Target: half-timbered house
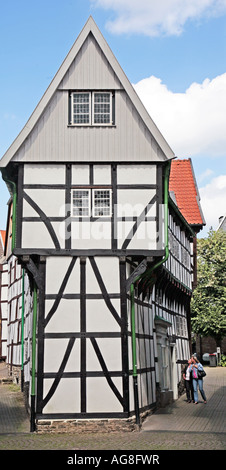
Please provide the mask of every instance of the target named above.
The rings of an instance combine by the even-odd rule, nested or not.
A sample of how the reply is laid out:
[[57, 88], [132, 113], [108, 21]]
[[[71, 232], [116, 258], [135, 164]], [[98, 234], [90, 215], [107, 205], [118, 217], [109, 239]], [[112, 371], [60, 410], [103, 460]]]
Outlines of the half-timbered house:
[[51, 423], [55, 420], [75, 424], [76, 420], [126, 420], [133, 415], [140, 423], [140, 414], [156, 406], [157, 401], [165, 403], [176, 396], [181, 376], [180, 364], [188, 359], [189, 341], [187, 317], [191, 292], [191, 251], [192, 229], [168, 195], [170, 163], [174, 154], [142, 104], [91, 16], [26, 125], [0, 162], [3, 177], [10, 190], [13, 200], [12, 223], [12, 252], [27, 274], [32, 292], [32, 311], [30, 315], [31, 335], [30, 376], [26, 377], [29, 387], [31, 418], [31, 430], [38, 429], [45, 422]]
[[0, 233], [0, 360], [6, 360], [7, 342], [7, 317], [8, 295], [8, 272], [6, 260], [4, 255], [5, 247], [6, 230], [1, 230]]

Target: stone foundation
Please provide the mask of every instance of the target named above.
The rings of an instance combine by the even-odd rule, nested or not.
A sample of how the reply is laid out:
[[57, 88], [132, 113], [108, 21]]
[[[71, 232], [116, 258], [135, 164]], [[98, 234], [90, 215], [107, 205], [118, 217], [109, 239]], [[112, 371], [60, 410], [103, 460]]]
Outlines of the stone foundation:
[[12, 366], [8, 364], [6, 364], [8, 371], [8, 378], [12, 380], [14, 384], [21, 385], [21, 367], [19, 366]]
[[39, 420], [36, 424], [36, 431], [39, 433], [88, 433], [101, 433], [124, 432], [131, 432], [135, 431], [139, 429], [135, 422], [135, 418], [132, 418], [123, 420], [124, 419], [88, 420]]
[[[101, 433], [124, 432], [132, 432], [140, 430], [141, 425], [136, 424], [136, 419], [134, 415], [132, 417], [124, 419], [102, 419], [82, 420], [78, 419], [64, 420], [38, 420], [36, 424], [36, 432], [39, 433], [88, 433]], [[140, 422], [142, 423], [146, 417], [152, 414], [153, 410], [149, 410], [140, 414]]]

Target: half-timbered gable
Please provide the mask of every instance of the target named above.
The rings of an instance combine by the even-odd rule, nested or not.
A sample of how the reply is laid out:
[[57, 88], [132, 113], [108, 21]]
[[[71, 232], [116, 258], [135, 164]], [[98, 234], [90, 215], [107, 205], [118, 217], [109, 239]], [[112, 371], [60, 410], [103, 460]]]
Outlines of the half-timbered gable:
[[[169, 204], [168, 193], [169, 166], [174, 154], [142, 104], [93, 20], [90, 18], [24, 128], [0, 162], [3, 176], [12, 194], [12, 261], [17, 258], [16, 284], [10, 283], [11, 310], [9, 328], [13, 348], [9, 345], [9, 356], [14, 351], [19, 363], [21, 358], [17, 345], [21, 344], [27, 366], [25, 377], [30, 391], [31, 425], [32, 432], [45, 420], [64, 420], [114, 418], [118, 420], [135, 415], [138, 424], [140, 413], [155, 407], [160, 397], [169, 392], [176, 398], [181, 363], [187, 359], [189, 352], [187, 315], [191, 290], [190, 227], [176, 206]], [[14, 290], [21, 284], [21, 275], [27, 276], [26, 286], [22, 288], [23, 297], [27, 291], [27, 320], [23, 340], [15, 340], [16, 317], [21, 318], [22, 300], [16, 301], [20, 312], [16, 314]]]

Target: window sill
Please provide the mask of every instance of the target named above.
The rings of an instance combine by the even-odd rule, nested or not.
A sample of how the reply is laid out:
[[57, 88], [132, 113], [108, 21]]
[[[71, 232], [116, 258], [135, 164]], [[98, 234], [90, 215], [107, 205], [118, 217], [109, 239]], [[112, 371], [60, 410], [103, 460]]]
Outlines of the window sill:
[[118, 127], [114, 124], [82, 124], [68, 124], [67, 127], [70, 128], [115, 128]]

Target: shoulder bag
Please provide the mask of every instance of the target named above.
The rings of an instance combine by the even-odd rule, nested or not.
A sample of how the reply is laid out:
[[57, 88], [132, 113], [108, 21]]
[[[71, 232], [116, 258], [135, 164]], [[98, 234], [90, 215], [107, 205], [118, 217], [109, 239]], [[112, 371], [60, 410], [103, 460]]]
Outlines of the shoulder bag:
[[202, 378], [206, 376], [206, 372], [203, 370], [205, 369], [201, 370], [198, 370], [198, 378]]

